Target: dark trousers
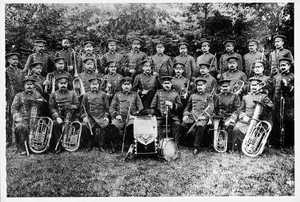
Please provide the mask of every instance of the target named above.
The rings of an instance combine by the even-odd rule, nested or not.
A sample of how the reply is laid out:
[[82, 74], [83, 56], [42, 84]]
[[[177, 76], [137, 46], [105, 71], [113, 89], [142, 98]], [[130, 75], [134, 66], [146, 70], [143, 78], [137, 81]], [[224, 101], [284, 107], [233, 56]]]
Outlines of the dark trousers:
[[15, 128], [16, 140], [16, 145], [18, 150], [25, 151], [25, 142], [26, 140], [28, 144], [29, 129], [27, 127], [23, 126], [20, 126]]
[[52, 136], [50, 141], [50, 145], [49, 149], [50, 151], [54, 151], [55, 149], [55, 145], [56, 147], [57, 141], [58, 141], [60, 136], [61, 136], [62, 130], [62, 124], [58, 124], [58, 123], [54, 121], [53, 125]]

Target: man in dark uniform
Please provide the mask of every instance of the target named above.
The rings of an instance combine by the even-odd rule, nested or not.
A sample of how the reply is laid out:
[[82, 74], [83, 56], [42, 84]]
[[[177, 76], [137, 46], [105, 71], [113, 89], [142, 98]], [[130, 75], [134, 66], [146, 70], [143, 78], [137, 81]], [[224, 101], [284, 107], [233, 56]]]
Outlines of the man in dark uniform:
[[240, 70], [238, 70], [238, 64], [239, 58], [238, 58], [234, 56], [231, 56], [227, 58], [228, 67], [228, 71], [224, 72], [222, 76], [224, 78], [222, 79], [231, 80], [231, 89], [234, 85], [235, 87], [235, 83], [240, 81], [244, 82], [244, 86], [243, 86], [238, 94], [242, 94], [246, 89], [246, 85], [245, 85], [247, 81], [247, 77], [245, 73]]
[[270, 143], [276, 147], [280, 146], [283, 147], [294, 147], [294, 120], [295, 122], [294, 115], [294, 74], [290, 70], [292, 62], [292, 58], [285, 57], [281, 57], [277, 60], [279, 61], [279, 73], [274, 77], [275, 89], [273, 100], [275, 105], [274, 116], [273, 114], [274, 122], [274, 126], [272, 134]]
[[6, 135], [9, 145], [10, 143], [14, 144], [15, 143], [15, 139], [13, 131], [11, 111], [11, 106], [13, 99], [17, 93], [22, 91], [23, 89], [23, 81], [24, 75], [22, 71], [18, 66], [19, 62], [19, 58], [20, 54], [18, 53], [11, 52], [6, 55], [7, 62], [6, 71], [6, 123]]
[[34, 82], [36, 81], [30, 76], [26, 76], [24, 80], [25, 84], [24, 85], [24, 91], [17, 93], [12, 103], [11, 107], [11, 111], [13, 119], [15, 123], [15, 131], [17, 147], [17, 151], [21, 151], [22, 155], [26, 154], [26, 149], [28, 152], [28, 144], [27, 146], [29, 131], [30, 131], [30, 127], [33, 127], [33, 123], [31, 123], [31, 110], [33, 106], [37, 107], [37, 110], [39, 110], [39, 104], [43, 102], [44, 100], [40, 94], [35, 89]]
[[74, 63], [77, 59], [76, 53], [74, 51], [71, 46], [71, 39], [69, 37], [65, 36], [62, 39], [61, 43], [62, 47], [62, 50], [58, 51], [58, 54], [64, 58], [65, 65], [66, 71], [70, 73], [72, 75], [74, 75]]
[[[196, 62], [196, 67], [198, 68], [200, 67], [199, 64], [204, 64], [202, 63], [209, 64], [208, 70], [209, 68], [209, 73], [213, 76], [215, 76], [217, 72], [217, 60], [216, 56], [212, 54], [209, 52], [210, 48], [210, 40], [206, 39], [207, 38], [202, 38], [201, 40], [200, 38], [200, 43], [201, 47], [202, 55], [198, 56]], [[199, 71], [196, 70], [193, 75], [194, 77], [198, 77]]]
[[97, 72], [101, 72], [100, 62], [98, 56], [94, 51], [93, 42], [91, 41], [85, 41], [83, 45], [83, 51], [79, 56], [78, 61], [78, 65], [77, 69], [78, 73], [80, 73], [84, 70], [83, 63], [85, 62], [83, 62], [87, 57], [89, 58], [93, 58], [94, 60], [95, 67]]
[[110, 104], [113, 97], [116, 92], [121, 90], [121, 82], [123, 78], [123, 77], [121, 74], [117, 73], [117, 65], [115, 61], [109, 61], [107, 64], [108, 71], [107, 74], [104, 75], [102, 80], [101, 89], [103, 89], [105, 91], [109, 101]]
[[273, 102], [272, 102], [266, 94], [265, 95], [263, 91], [261, 91], [260, 86], [262, 81], [260, 79], [252, 78], [250, 81], [250, 91], [247, 95], [243, 96], [240, 107], [238, 110], [238, 120], [234, 127], [232, 134], [233, 138], [233, 146], [232, 150], [235, 150], [237, 148], [241, 148], [241, 145], [250, 124], [250, 122], [253, 116], [256, 105], [254, 101], [257, 101], [263, 104], [263, 110], [259, 117], [259, 120], [266, 120], [270, 122], [271, 122], [271, 113], [274, 108]]
[[[76, 117], [77, 112], [79, 104], [79, 102], [78, 98], [76, 94], [73, 90], [68, 90], [69, 76], [68, 74], [64, 73], [61, 74], [57, 75], [56, 78], [58, 86], [58, 90], [57, 90], [53, 93], [51, 93], [49, 100], [49, 107], [51, 115], [54, 121], [54, 123], [52, 135], [50, 144], [50, 148], [53, 152], [54, 151], [56, 144], [59, 139], [59, 138], [62, 133], [63, 124], [67, 121], [73, 121]], [[58, 151], [60, 151], [60, 146], [59, 149]]]
[[213, 101], [211, 96], [208, 92], [207, 94], [205, 87], [206, 87], [207, 80], [198, 78], [195, 82], [196, 84], [196, 92], [191, 95], [184, 110], [183, 117], [183, 124], [185, 128], [189, 128], [186, 126], [190, 126], [194, 123], [195, 123], [195, 127], [193, 129], [189, 129], [188, 134], [189, 135], [190, 134], [194, 136], [194, 140], [193, 143], [194, 149], [193, 154], [195, 155], [199, 153], [201, 144], [203, 144], [204, 135], [211, 116], [214, 109]]
[[116, 72], [120, 74], [122, 73], [122, 69], [123, 55], [117, 52], [118, 46], [117, 46], [119, 42], [118, 40], [111, 38], [107, 40], [108, 48], [108, 52], [107, 52], [102, 56], [100, 60], [101, 68], [100, 73], [107, 74], [108, 72], [108, 67], [110, 63], [110, 62], [114, 61], [116, 66]]
[[133, 84], [133, 90], [138, 92], [141, 98], [144, 108], [145, 109], [149, 109], [150, 107], [151, 102], [155, 93], [159, 86], [158, 80], [158, 76], [153, 74], [152, 71], [152, 67], [151, 60], [145, 60], [142, 62], [143, 66], [143, 73], [138, 74], [135, 78]]
[[[164, 123], [165, 119], [164, 117], [168, 116], [168, 120], [171, 125], [171, 128], [172, 134], [175, 139], [176, 144], [178, 144], [180, 136], [180, 120], [178, 114], [179, 111], [182, 107], [182, 105], [179, 94], [173, 89], [172, 88], [172, 77], [168, 76], [165, 76], [161, 78], [161, 82], [163, 87], [164, 88], [157, 91], [151, 103], [150, 107], [152, 110], [151, 114], [155, 114], [159, 117], [157, 118], [163, 120], [162, 123]], [[158, 138], [162, 138], [164, 137], [160, 137]]]
[[227, 131], [228, 135], [228, 146], [227, 148], [231, 149], [232, 147], [232, 132], [233, 126], [234, 126], [238, 116], [238, 112], [237, 111], [240, 106], [240, 99], [238, 95], [234, 94], [230, 91], [230, 80], [222, 80], [219, 82], [220, 86], [220, 94], [219, 94], [215, 97], [214, 104], [215, 113], [216, 117], [214, 117], [213, 124], [217, 124], [220, 126], [216, 126], [213, 128], [217, 129], [219, 127], [222, 129]]
[[199, 66], [199, 73], [197, 78], [205, 79], [207, 81], [206, 84], [206, 92], [211, 93], [213, 89], [214, 90], [217, 86], [217, 82], [215, 78], [209, 73], [210, 71], [209, 72], [210, 64], [208, 63], [200, 63], [198, 64]]
[[143, 42], [142, 38], [136, 37], [132, 39], [132, 43], [130, 52], [125, 55], [124, 62], [123, 72], [122, 75], [125, 76], [129, 76], [133, 78], [134, 80], [134, 78], [137, 74], [142, 73], [142, 63], [147, 57], [147, 55], [143, 52], [140, 50]]
[[23, 71], [27, 75], [29, 70], [30, 72], [30, 67], [31, 63], [38, 61], [42, 61], [43, 62], [43, 66], [42, 75], [45, 76], [49, 73], [53, 71], [53, 62], [51, 59], [50, 55], [45, 52], [45, 47], [46, 41], [44, 40], [38, 39], [34, 41], [34, 47], [35, 53], [31, 54], [28, 58], [24, 68]]
[[[127, 145], [131, 144], [133, 140], [133, 120], [132, 115], [136, 115], [143, 110], [143, 105], [141, 100], [137, 92], [132, 91], [132, 81], [131, 77], [124, 77], [121, 83], [122, 91], [116, 93], [113, 98], [109, 109], [112, 119], [112, 124], [116, 126], [119, 130], [118, 133], [120, 138], [121, 136], [119, 135], [126, 135], [125, 141]], [[125, 128], [126, 126], [126, 132], [124, 132]]]
[[255, 39], [252, 39], [248, 40], [248, 46], [249, 52], [247, 53], [243, 56], [244, 62], [244, 68], [243, 70], [245, 74], [246, 74], [248, 78], [253, 75], [252, 68], [253, 65], [255, 61], [260, 60], [265, 63], [266, 62], [266, 58], [264, 54], [264, 53], [259, 52], [258, 49], [259, 42]]
[[290, 58], [293, 64], [293, 56], [290, 50], [284, 48], [284, 43], [286, 39], [286, 36], [278, 34], [277, 34], [273, 37], [274, 41], [275, 50], [270, 53], [269, 57], [269, 61], [270, 71], [272, 75], [276, 75], [278, 73], [279, 63], [279, 58], [284, 57]]
[[156, 44], [156, 54], [152, 56], [151, 57], [154, 66], [153, 71], [154, 75], [165, 76], [172, 76], [173, 74], [173, 63], [171, 57], [165, 54], [164, 53], [165, 49], [164, 42], [162, 41], [158, 41]]
[[[100, 85], [101, 81], [99, 76], [95, 75], [89, 78], [90, 85], [90, 89], [84, 96], [82, 100], [81, 112], [81, 117], [85, 126], [85, 138], [87, 143], [87, 147], [91, 150], [93, 146], [97, 146], [98, 150], [104, 152], [103, 145], [104, 147], [105, 136], [113, 135], [115, 134], [106, 134], [106, 128], [109, 123], [109, 105], [106, 93], [100, 90]], [[88, 130], [92, 130], [92, 135], [91, 131]]]
[[188, 55], [188, 43], [185, 42], [181, 42], [177, 45], [179, 45], [179, 55], [174, 58], [174, 64], [179, 62], [183, 64], [184, 64], [184, 76], [190, 80], [192, 76], [194, 70], [195, 72], [196, 70], [196, 63], [194, 58], [190, 55]]
[[85, 57], [83, 61], [83, 70], [80, 74], [79, 72], [79, 77], [82, 81], [84, 88], [85, 92], [89, 91], [90, 90], [90, 86], [89, 79], [93, 77], [94, 75], [98, 75], [97, 71], [96, 73], [96, 68], [95, 61], [93, 57]]
[[219, 62], [219, 74], [217, 77], [219, 80], [222, 75], [220, 75], [228, 70], [228, 59], [229, 57], [233, 57], [237, 58], [237, 65], [240, 71], [241, 69], [242, 71], [242, 57], [239, 53], [235, 52], [234, 47], [235, 49], [235, 41], [233, 40], [225, 40], [223, 44], [224, 44], [225, 48], [225, 53], [221, 55]]

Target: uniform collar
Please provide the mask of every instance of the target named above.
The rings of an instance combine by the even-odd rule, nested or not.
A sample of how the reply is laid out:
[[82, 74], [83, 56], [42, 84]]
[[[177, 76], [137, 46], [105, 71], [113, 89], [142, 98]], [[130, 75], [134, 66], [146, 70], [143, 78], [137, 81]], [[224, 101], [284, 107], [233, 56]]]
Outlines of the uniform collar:
[[27, 95], [33, 95], [34, 93], [33, 89], [32, 91], [25, 91], [23, 92]]
[[209, 74], [203, 74], [205, 75], [201, 75], [198, 77], [203, 78], [208, 78], [209, 76]]
[[156, 55], [161, 57], [164, 56], [164, 53], [156, 53]]
[[131, 49], [131, 53], [136, 54], [140, 53], [140, 50], [137, 50]]
[[116, 51], [109, 50], [108, 53], [112, 55], [116, 53]]
[[238, 70], [238, 69], [234, 69], [236, 70], [227, 70], [232, 73], [239, 71]]
[[183, 77], [183, 75], [177, 76], [178, 75], [173, 76], [178, 79], [184, 78]]

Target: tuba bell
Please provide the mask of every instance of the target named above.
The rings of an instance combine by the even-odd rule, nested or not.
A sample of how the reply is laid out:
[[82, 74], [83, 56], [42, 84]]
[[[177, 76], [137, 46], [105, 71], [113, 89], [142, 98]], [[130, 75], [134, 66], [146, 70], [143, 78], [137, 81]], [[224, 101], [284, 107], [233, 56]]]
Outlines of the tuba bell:
[[53, 125], [53, 121], [48, 117], [37, 117], [37, 107], [38, 106], [34, 105], [31, 107], [30, 116], [30, 128], [28, 145], [30, 150], [34, 153], [42, 153], [46, 151], [49, 147], [52, 133]]
[[81, 134], [82, 130], [82, 125], [79, 121], [75, 121], [71, 122], [70, 123], [71, 113], [67, 113], [64, 129], [63, 131], [62, 146], [66, 151], [68, 151], [72, 152], [77, 150], [78, 148], [79, 150]]
[[255, 105], [256, 104], [253, 116], [251, 120], [245, 136], [242, 143], [242, 152], [246, 155], [251, 157], [255, 157], [259, 155], [263, 152], [265, 144], [266, 144], [267, 140], [272, 128], [272, 125], [267, 121], [262, 121], [258, 119], [260, 114], [262, 113], [263, 108], [262, 103], [255, 101]]
[[227, 151], [228, 135], [227, 131], [223, 129], [221, 129], [221, 125], [220, 124], [221, 118], [219, 117], [215, 117], [214, 121], [213, 119], [213, 124], [214, 130], [213, 128], [214, 139], [213, 146], [216, 151], [222, 153]]

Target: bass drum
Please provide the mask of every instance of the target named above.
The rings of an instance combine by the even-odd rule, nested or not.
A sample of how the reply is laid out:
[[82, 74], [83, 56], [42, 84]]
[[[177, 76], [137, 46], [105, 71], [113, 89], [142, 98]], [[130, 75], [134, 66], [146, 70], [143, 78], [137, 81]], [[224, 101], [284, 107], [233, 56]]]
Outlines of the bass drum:
[[171, 126], [169, 123], [166, 127], [165, 120], [161, 118], [157, 118], [158, 127], [159, 141], [159, 153], [162, 157], [163, 158], [168, 161], [175, 160], [180, 156], [179, 150], [177, 145], [174, 140], [174, 138], [170, 138], [171, 134]]

